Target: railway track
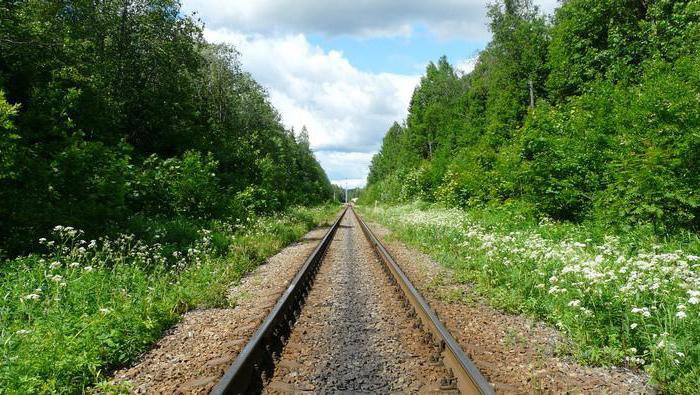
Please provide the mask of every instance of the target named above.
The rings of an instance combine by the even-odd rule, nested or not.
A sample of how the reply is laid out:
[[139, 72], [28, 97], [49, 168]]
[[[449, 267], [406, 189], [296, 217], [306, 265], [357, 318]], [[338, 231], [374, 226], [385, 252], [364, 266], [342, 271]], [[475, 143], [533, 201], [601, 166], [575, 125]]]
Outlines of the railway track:
[[351, 207], [346, 207], [304, 263], [288, 287], [213, 390], [212, 394], [277, 393], [305, 391], [328, 393], [335, 392], [365, 392], [382, 393], [396, 391], [477, 394], [493, 394], [493, 389], [471, 361], [385, 248]]

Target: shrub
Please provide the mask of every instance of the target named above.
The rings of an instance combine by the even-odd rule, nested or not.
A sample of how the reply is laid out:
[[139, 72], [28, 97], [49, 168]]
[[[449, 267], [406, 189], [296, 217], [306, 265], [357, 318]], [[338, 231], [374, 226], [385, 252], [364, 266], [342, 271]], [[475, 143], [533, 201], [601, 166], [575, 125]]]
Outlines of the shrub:
[[617, 88], [615, 95], [626, 97], [611, 109], [615, 116], [615, 129], [620, 133], [616, 137], [614, 157], [608, 164], [605, 175], [607, 188], [596, 196], [597, 215], [601, 220], [611, 219], [619, 223], [652, 223], [659, 227], [669, 227], [700, 228], [700, 198], [697, 188], [700, 183], [700, 114], [697, 109], [700, 92], [700, 67], [697, 57], [685, 57], [672, 64], [649, 63], [646, 67], [648, 71], [640, 85], [631, 89]]
[[125, 144], [109, 147], [101, 143], [84, 141], [78, 137], [74, 142], [59, 153], [51, 163], [48, 179], [49, 190], [47, 191], [52, 210], [44, 213], [46, 223], [63, 223], [79, 227], [93, 234], [106, 224], [119, 224], [126, 218], [126, 199], [130, 180], [133, 175], [133, 167], [130, 163], [130, 148]]
[[130, 205], [138, 211], [148, 215], [181, 216], [203, 219], [215, 217], [223, 212], [222, 197], [224, 191], [220, 190], [216, 173], [217, 163], [211, 154], [204, 155], [196, 151], [188, 151], [180, 158], [171, 158], [163, 160], [154, 154], [144, 161], [143, 166], [136, 176], [130, 198]]

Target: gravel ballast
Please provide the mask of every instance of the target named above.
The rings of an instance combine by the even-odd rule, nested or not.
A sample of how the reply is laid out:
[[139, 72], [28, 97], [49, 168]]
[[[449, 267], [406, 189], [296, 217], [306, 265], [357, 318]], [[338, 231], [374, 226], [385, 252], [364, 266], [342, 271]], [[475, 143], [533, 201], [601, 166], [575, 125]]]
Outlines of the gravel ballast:
[[446, 372], [440, 364], [430, 364], [430, 358], [436, 352], [422, 341], [423, 333], [413, 327], [415, 320], [410, 318], [398, 294], [398, 289], [388, 279], [352, 213], [348, 211], [328, 251], [303, 310], [293, 330], [274, 375], [265, 388], [265, 393], [297, 393], [302, 392], [325, 393], [404, 393], [433, 392]]
[[452, 334], [499, 394], [562, 393], [606, 394], [649, 394], [654, 392], [647, 375], [639, 371], [615, 367], [606, 368], [584, 366], [557, 352], [565, 342], [565, 336], [552, 327], [522, 315], [507, 314], [491, 307], [467, 285], [457, 281], [452, 271], [436, 262], [429, 256], [387, 236], [392, 232], [377, 223], [367, 223], [400, 265], [402, 269], [440, 317]]
[[261, 265], [229, 290], [229, 296], [234, 308], [197, 310], [184, 314], [180, 323], [175, 326], [147, 353], [134, 366], [116, 372], [112, 381], [116, 383], [129, 381], [135, 394], [182, 394], [186, 393], [199, 394], [209, 393], [268, 313], [306, 259], [326, 232], [328, 228], [318, 228], [306, 234], [302, 240], [284, 249]]

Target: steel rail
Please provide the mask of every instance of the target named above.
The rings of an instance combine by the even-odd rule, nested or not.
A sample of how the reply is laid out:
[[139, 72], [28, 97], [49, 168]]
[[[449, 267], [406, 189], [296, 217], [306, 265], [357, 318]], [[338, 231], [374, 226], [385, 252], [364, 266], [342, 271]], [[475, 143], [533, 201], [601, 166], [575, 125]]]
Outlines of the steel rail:
[[461, 348], [458, 343], [445, 327], [436, 314], [408, 278], [391, 255], [360, 217], [351, 209], [360, 224], [363, 232], [394, 281], [401, 289], [404, 295], [421, 321], [424, 330], [431, 335], [433, 341], [441, 354], [443, 363], [449, 370], [451, 375], [442, 380], [441, 387], [446, 390], [456, 389], [463, 394], [479, 394], [490, 395], [495, 393], [492, 387], [482, 374]]
[[347, 210], [347, 206], [341, 213], [315, 249], [308, 258], [273, 308], [218, 383], [210, 393], [214, 395], [227, 394], [239, 394], [259, 392], [262, 387], [266, 375], [270, 375], [274, 370], [274, 360], [282, 349], [304, 303], [323, 258]]

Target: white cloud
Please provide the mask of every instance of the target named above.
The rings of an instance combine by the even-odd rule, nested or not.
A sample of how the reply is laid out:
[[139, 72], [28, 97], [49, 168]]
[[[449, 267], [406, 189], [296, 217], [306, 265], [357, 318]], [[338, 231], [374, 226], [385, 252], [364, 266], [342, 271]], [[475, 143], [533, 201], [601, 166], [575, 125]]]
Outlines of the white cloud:
[[378, 150], [383, 135], [394, 121], [400, 121], [405, 118], [411, 94], [420, 77], [386, 73], [370, 73], [361, 71], [352, 66], [340, 51], [326, 51], [309, 43], [303, 34], [269, 37], [258, 35], [247, 35], [223, 29], [213, 30], [207, 29], [204, 34], [208, 41], [234, 44], [241, 52], [241, 61], [245, 69], [268, 90], [271, 102], [281, 112], [283, 124], [298, 130], [305, 125], [308, 129], [311, 146], [331, 179], [364, 177], [373, 152]]
[[365, 177], [360, 179], [349, 179], [331, 180], [331, 183], [339, 186], [343, 188], [347, 188], [351, 189], [359, 187], [363, 187], [366, 185], [366, 181]]
[[211, 0], [185, 0], [184, 9], [188, 11], [198, 11], [207, 22], [208, 26], [215, 29], [225, 27], [247, 32], [270, 34], [305, 32], [332, 35], [347, 35], [371, 37], [384, 36], [405, 36], [410, 34], [415, 23], [421, 23], [442, 36], [452, 36], [459, 35], [471, 37], [475, 40], [483, 40], [489, 36], [485, 24], [485, 2], [478, 0], [437, 0], [429, 1], [379, 0], [330, 1], [304, 0], [267, 0], [245, 1]]
[[456, 63], [455, 69], [465, 74], [467, 74], [474, 70], [475, 67], [478, 59], [478, 55], [476, 55], [470, 58], [466, 59], [465, 59], [460, 62]]
[[322, 163], [326, 172], [331, 180], [359, 179], [364, 180], [368, 173], [368, 169], [374, 152], [365, 153], [361, 152], [316, 151], [316, 158]]
[[[392, 123], [405, 118], [411, 95], [424, 69], [424, 65], [413, 75], [365, 72], [355, 68], [339, 50], [326, 51], [307, 40], [306, 34], [345, 35], [368, 37], [387, 36], [410, 36], [417, 26], [424, 26], [438, 37], [460, 37], [485, 42], [489, 36], [486, 26], [486, 0], [435, 0], [430, 2], [397, 0], [357, 0], [350, 2], [291, 0], [230, 1], [226, 0], [183, 0], [184, 12], [197, 11], [206, 24], [205, 35], [208, 41], [232, 43], [241, 51], [242, 64], [268, 91], [271, 102], [280, 111], [284, 125], [299, 130], [304, 124], [309, 132], [311, 145], [331, 180], [360, 180], [366, 177], [372, 154], [378, 150], [383, 136]], [[475, 57], [457, 63], [457, 69], [467, 72], [474, 68]], [[557, 0], [537, 0], [545, 11], [552, 11]]]
[[[486, 41], [490, 35], [487, 28], [486, 7], [492, 1], [482, 0], [443, 0], [421, 1], [387, 0], [324, 1], [312, 0], [266, 0], [244, 1], [214, 0], [185, 0], [183, 8], [188, 12], [197, 11], [207, 23], [207, 27], [215, 29], [227, 28], [250, 33], [274, 34], [303, 33], [318, 33], [330, 36], [345, 35], [369, 37], [394, 36], [409, 36], [417, 24], [422, 24], [439, 37], [446, 38], [459, 37], [474, 41]], [[551, 12], [557, 4], [557, 0], [535, 0], [544, 12]]]

